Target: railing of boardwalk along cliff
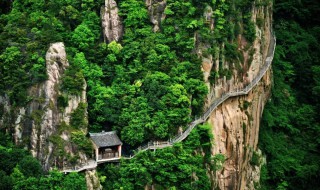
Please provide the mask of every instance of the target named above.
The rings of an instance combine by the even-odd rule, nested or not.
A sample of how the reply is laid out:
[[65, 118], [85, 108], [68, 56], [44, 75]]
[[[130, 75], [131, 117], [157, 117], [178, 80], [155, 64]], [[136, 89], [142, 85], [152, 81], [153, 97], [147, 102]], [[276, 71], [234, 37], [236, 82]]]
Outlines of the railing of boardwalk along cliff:
[[[206, 121], [212, 112], [221, 104], [230, 97], [231, 97], [248, 94], [252, 89], [253, 87], [257, 85], [257, 84], [265, 74], [269, 68], [272, 62], [274, 55], [276, 44], [276, 39], [274, 35], [273, 34], [270, 40], [270, 44], [268, 50], [267, 57], [265, 61], [265, 63], [260, 70], [255, 78], [245, 87], [236, 91], [232, 91], [224, 94], [219, 98], [212, 102], [212, 103], [203, 115], [199, 118], [190, 123], [185, 131], [179, 134], [168, 141], [168, 146], [180, 142], [186, 138], [188, 136], [195, 126]], [[151, 143], [150, 142], [145, 145], [136, 149], [135, 154], [139, 153], [141, 151], [145, 151], [151, 148], [150, 147]], [[157, 147], [153, 146], [152, 149], [156, 149]], [[159, 148], [164, 148], [162, 147], [158, 147]]]
[[[151, 141], [140, 146], [132, 152], [134, 153], [129, 156], [124, 158], [128, 159], [132, 158], [139, 153], [151, 149], [156, 149], [171, 146], [175, 143], [180, 142], [186, 138], [194, 128], [197, 125], [206, 121], [212, 112], [221, 104], [230, 97], [248, 94], [252, 89], [261, 79], [265, 74], [269, 68], [272, 62], [274, 55], [276, 44], [276, 39], [273, 34], [271, 38], [267, 56], [265, 63], [260, 70], [255, 78], [245, 87], [236, 91], [231, 91], [222, 95], [221, 97], [212, 102], [212, 103], [209, 107], [204, 113], [201, 117], [196, 119], [189, 124], [185, 131], [179, 134], [171, 139], [167, 141], [161, 141], [161, 143], [157, 143], [153, 141]], [[97, 163], [93, 164], [66, 170], [65, 172], [77, 171], [81, 171], [87, 169], [91, 169], [92, 167], [96, 167]]]

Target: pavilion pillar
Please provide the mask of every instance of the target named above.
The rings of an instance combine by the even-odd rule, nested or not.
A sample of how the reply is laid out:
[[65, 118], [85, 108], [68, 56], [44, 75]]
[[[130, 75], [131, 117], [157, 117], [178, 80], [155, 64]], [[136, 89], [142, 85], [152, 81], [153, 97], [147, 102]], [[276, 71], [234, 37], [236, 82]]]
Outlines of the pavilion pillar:
[[119, 157], [120, 159], [122, 150], [122, 145], [119, 145], [118, 147]]
[[96, 161], [98, 161], [99, 155], [99, 148], [97, 147], [95, 147], [96, 159]]

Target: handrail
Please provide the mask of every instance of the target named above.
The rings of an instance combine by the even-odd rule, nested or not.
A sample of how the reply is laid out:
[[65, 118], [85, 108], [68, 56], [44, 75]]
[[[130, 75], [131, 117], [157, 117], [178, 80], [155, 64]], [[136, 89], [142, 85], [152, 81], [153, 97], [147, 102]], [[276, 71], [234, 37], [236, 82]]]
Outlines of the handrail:
[[[265, 74], [269, 68], [272, 62], [274, 56], [276, 44], [276, 39], [273, 34], [270, 42], [266, 60], [265, 59], [265, 63], [258, 73], [256, 77], [245, 87], [239, 90], [233, 91], [224, 94], [219, 98], [213, 101], [209, 107], [200, 118], [196, 119], [190, 123], [185, 131], [177, 135], [171, 139], [166, 141], [150, 141], [147, 143], [140, 146], [132, 152], [134, 153], [127, 157], [122, 157], [125, 159], [130, 159], [136, 156], [138, 153], [152, 149], [159, 149], [171, 146], [176, 143], [183, 141], [190, 133], [194, 128], [197, 124], [203, 123], [207, 120], [212, 112], [221, 104], [226, 100], [231, 97], [239, 96], [248, 94], [254, 86], [256, 86]], [[96, 167], [99, 163], [95, 162], [91, 165], [89, 164], [82, 167], [78, 168], [63, 170], [63, 172], [77, 172], [88, 169], [92, 169]]]
[[[188, 136], [195, 126], [206, 121], [212, 112], [221, 104], [226, 100], [231, 97], [239, 96], [248, 94], [252, 89], [255, 85], [256, 86], [265, 74], [269, 68], [272, 62], [274, 55], [276, 44], [276, 39], [274, 35], [272, 35], [269, 46], [267, 55], [268, 55], [265, 61], [265, 63], [255, 78], [245, 87], [239, 90], [229, 92], [224, 94], [219, 98], [214, 101], [213, 102], [206, 111], [200, 118], [195, 120], [189, 124], [187, 128], [184, 132], [179, 134], [171, 139], [172, 140], [164, 141], [169, 145], [167, 146], [171, 146], [175, 143], [181, 142], [183, 140]], [[145, 145], [138, 148], [132, 153], [134, 154], [129, 156], [132, 158], [138, 153], [142, 151], [145, 151], [149, 149], [156, 149], [156, 147], [151, 145], [152, 140], [151, 142], [149, 142]], [[157, 147], [160, 148], [164, 148], [164, 146], [160, 146], [162, 147]]]

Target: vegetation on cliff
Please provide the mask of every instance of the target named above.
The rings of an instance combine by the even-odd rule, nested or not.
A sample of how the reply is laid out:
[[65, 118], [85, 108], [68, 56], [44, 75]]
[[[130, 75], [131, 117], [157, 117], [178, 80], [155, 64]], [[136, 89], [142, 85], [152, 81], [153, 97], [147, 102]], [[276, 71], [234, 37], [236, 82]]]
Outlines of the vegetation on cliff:
[[[251, 19], [252, 0], [236, 1], [186, 0], [182, 1], [168, 0], [165, 11], [166, 19], [161, 23], [159, 32], [153, 32], [147, 9], [142, 0], [127, 0], [117, 1], [125, 28], [123, 37], [120, 42], [104, 43], [101, 36], [100, 7], [104, 5], [104, 0], [95, 1], [89, 0], [75, 1], [67, 0], [49, 1], [31, 0], [16, 0], [10, 3], [1, 1], [1, 6], [0, 29], [0, 95], [7, 95], [13, 109], [26, 105], [34, 97], [28, 97], [27, 90], [32, 86], [40, 83], [47, 79], [46, 73], [45, 54], [50, 43], [60, 41], [64, 42], [70, 65], [62, 77], [62, 82], [58, 88], [67, 93], [58, 97], [58, 104], [61, 109], [67, 106], [67, 96], [80, 94], [84, 78], [87, 82], [89, 122], [89, 131], [99, 131], [105, 127], [118, 131], [125, 142], [133, 147], [149, 140], [158, 139], [166, 139], [175, 135], [180, 127], [184, 127], [193, 117], [201, 114], [207, 90], [203, 80], [203, 75], [200, 69], [201, 59], [195, 52], [197, 45], [202, 42], [210, 44], [204, 55], [211, 55], [215, 58], [226, 56], [229, 61], [241, 62], [244, 58], [237, 51], [237, 36], [242, 33], [250, 43], [255, 39], [255, 27]], [[212, 184], [207, 175], [207, 171], [219, 170], [219, 163], [223, 162], [223, 156], [210, 157], [210, 139], [200, 126], [199, 131], [194, 131], [184, 143], [153, 153], [143, 153], [133, 160], [125, 161], [115, 175], [121, 177], [105, 180], [105, 186], [113, 182], [116, 188], [125, 187], [129, 189], [142, 188], [144, 184], [157, 185], [164, 188], [201, 189], [210, 189]], [[15, 170], [22, 184], [13, 184], [13, 188], [27, 189], [30, 184], [37, 184], [47, 180], [51, 182], [50, 176], [63, 180], [56, 172], [47, 177], [31, 178], [21, 175]], [[75, 129], [87, 125], [77, 113], [83, 111], [82, 107], [72, 114], [71, 124]], [[72, 139], [82, 150], [88, 147], [83, 134], [73, 133]], [[225, 69], [212, 72], [212, 80], [226, 76], [230, 78], [231, 72]], [[214, 10], [209, 19], [216, 23], [214, 29], [210, 29], [210, 22], [203, 15], [208, 5]], [[0, 126], [2, 132], [13, 131], [14, 115], [6, 126]], [[62, 144], [61, 140], [52, 135], [49, 141]], [[100, 174], [104, 176], [114, 170], [107, 167]], [[137, 176], [136, 180], [130, 179], [131, 171]], [[218, 48], [223, 43], [227, 45], [225, 50]], [[219, 60], [219, 64], [223, 65], [223, 60]], [[0, 109], [4, 109], [4, 105], [0, 104]], [[149, 163], [156, 163], [156, 167]]]
[[[122, 46], [115, 42], [106, 45], [101, 39], [101, 25], [98, 13], [104, 2], [82, 1], [35, 1], [24, 1], [16, 0], [10, 5], [11, 11], [1, 15], [0, 40], [0, 77], [2, 81], [0, 85], [0, 94], [9, 96], [11, 106], [24, 106], [33, 98], [27, 96], [27, 89], [33, 85], [42, 82], [46, 79], [45, 53], [49, 44], [53, 42], [63, 41], [66, 47], [70, 66], [64, 74], [60, 88], [69, 94], [80, 94], [83, 81], [83, 76], [88, 82], [88, 106], [91, 131], [100, 131], [104, 126], [108, 125], [121, 132], [122, 138], [132, 146], [152, 138], [166, 138], [176, 133], [178, 126], [184, 125], [190, 121], [191, 108], [197, 112], [202, 109], [203, 101], [207, 91], [205, 86], [202, 82], [202, 75], [200, 69], [200, 60], [190, 54], [193, 47], [192, 32], [196, 29], [187, 29], [181, 26], [183, 38], [179, 36], [179, 47], [174, 45], [177, 41], [161, 33], [153, 33], [146, 8], [142, 1], [124, 1], [120, 5], [126, 28]], [[192, 6], [189, 2], [185, 7], [183, 14], [192, 9], [191, 15], [195, 14]], [[64, 99], [60, 97], [59, 102], [63, 106]], [[187, 43], [185, 39], [189, 39]]]
[[[26, 105], [33, 97], [27, 97], [27, 89], [31, 86], [46, 80], [45, 53], [49, 44], [53, 42], [63, 41], [66, 47], [70, 66], [64, 74], [59, 88], [70, 95], [81, 93], [80, 87], [85, 77], [88, 86], [89, 131], [99, 131], [106, 126], [120, 132], [122, 139], [127, 143], [134, 146], [151, 139], [166, 139], [176, 134], [179, 126], [184, 126], [192, 120], [190, 116], [201, 115], [207, 89], [203, 82], [203, 77], [200, 67], [201, 59], [193, 52], [200, 41], [212, 43], [214, 47], [209, 48], [205, 54], [221, 54], [230, 55], [230, 59], [237, 60], [243, 59], [236, 49], [236, 36], [241, 33], [251, 42], [255, 37], [255, 30], [250, 13], [251, 1], [240, 2], [210, 1], [206, 0], [168, 1], [165, 11], [166, 18], [161, 25], [159, 32], [153, 32], [147, 9], [143, 1], [129, 0], [118, 2], [121, 16], [125, 27], [123, 38], [120, 43], [114, 42], [106, 44], [101, 39], [101, 27], [99, 11], [105, 1], [50, 1], [45, 2], [33, 0], [27, 1], [17, 0], [3, 9], [0, 19], [1, 26], [0, 49], [0, 78], [4, 80], [0, 85], [0, 95], [8, 95], [11, 105], [16, 106]], [[212, 16], [217, 24], [213, 33], [203, 14], [208, 4], [216, 10]], [[230, 71], [223, 69], [211, 74], [213, 79], [226, 75], [230, 77]], [[66, 97], [61, 96], [58, 101], [60, 107], [66, 107]], [[216, 52], [219, 43], [226, 43], [226, 51]], [[199, 37], [195, 43], [194, 33]]]
[[146, 186], [153, 187], [157, 189], [211, 189], [212, 185], [208, 175], [208, 170], [213, 172], [221, 168], [224, 158], [222, 155], [211, 156], [212, 137], [210, 134], [210, 125], [203, 125], [196, 128], [183, 143], [176, 144], [171, 148], [159, 149], [155, 151], [147, 151], [139, 154], [131, 160], [122, 160], [121, 165], [106, 164], [99, 169], [99, 173], [103, 181], [103, 186], [107, 189], [142, 189]]
[[[197, 0], [167, 0], [166, 17], [161, 24], [158, 32], [153, 32], [147, 9], [143, 0], [125, 0], [117, 1], [125, 28], [123, 37], [120, 42], [103, 43], [99, 10], [105, 1], [84, 0], [80, 1], [64, 0], [17, 0], [0, 2], [0, 96], [7, 96], [13, 108], [24, 106], [34, 97], [27, 97], [27, 89], [46, 80], [45, 54], [50, 43], [60, 41], [65, 42], [70, 66], [64, 75], [59, 88], [67, 94], [58, 98], [58, 104], [62, 108], [67, 106], [67, 95], [76, 95], [80, 93], [84, 78], [87, 82], [88, 105], [82, 105], [72, 114], [71, 125], [75, 128], [84, 128], [88, 125], [80, 116], [88, 106], [90, 131], [99, 131], [104, 128], [117, 130], [125, 143], [133, 147], [149, 140], [170, 138], [193, 117], [201, 114], [207, 90], [200, 67], [201, 61], [194, 51], [201, 42], [209, 43], [210, 47], [201, 54], [223, 57], [230, 62], [243, 62], [243, 55], [237, 51], [237, 35], [242, 34], [250, 44], [255, 38], [255, 24], [251, 20], [251, 10], [253, 1]], [[320, 119], [318, 115], [320, 108], [320, 99], [319, 26], [319, 4], [310, 0], [295, 1], [289, 0], [280, 0], [275, 3], [275, 30], [278, 44], [274, 61], [274, 85], [272, 99], [265, 109], [260, 146], [267, 156], [267, 163], [262, 176], [262, 189], [312, 189], [317, 186], [319, 179], [320, 158], [319, 149]], [[122, 167], [107, 165], [99, 170], [102, 181], [105, 187], [132, 189], [142, 188], [146, 185], [154, 185], [159, 188], [196, 189], [210, 189], [212, 185], [207, 175], [208, 168], [213, 171], [219, 168], [219, 163], [223, 161], [222, 155], [212, 158], [208, 153], [210, 149], [210, 140], [205, 127], [200, 127], [198, 131], [193, 131], [186, 141], [171, 148], [152, 152], [146, 152], [129, 161], [122, 161]], [[45, 189], [56, 188], [48, 184], [54, 184], [58, 187], [84, 188], [84, 177], [78, 174], [62, 175], [55, 171], [46, 176], [41, 172], [40, 165], [25, 151], [7, 143], [7, 139], [1, 137], [0, 189], [31, 189], [36, 187]], [[4, 105], [0, 102], [0, 118], [7, 118], [0, 130], [4, 133], [13, 131], [14, 116], [3, 115]], [[85, 134], [73, 132], [72, 140], [82, 149], [90, 153]], [[210, 30], [210, 24], [203, 14], [208, 4], [214, 9], [212, 15], [215, 25], [214, 30]], [[224, 76], [231, 78], [231, 72], [224, 69], [211, 72], [211, 82]], [[263, 26], [263, 19], [257, 19], [257, 26]], [[217, 48], [221, 44], [226, 44], [224, 49]], [[265, 6], [260, 1], [256, 6]]]
[[51, 171], [47, 174], [43, 173], [42, 167], [37, 159], [32, 157], [26, 150], [20, 147], [17, 147], [12, 144], [9, 137], [0, 132], [0, 190], [8, 190], [12, 189], [17, 190], [37, 190], [60, 189], [73, 189], [86, 190], [85, 178], [82, 174], [74, 173], [67, 175], [55, 170]]

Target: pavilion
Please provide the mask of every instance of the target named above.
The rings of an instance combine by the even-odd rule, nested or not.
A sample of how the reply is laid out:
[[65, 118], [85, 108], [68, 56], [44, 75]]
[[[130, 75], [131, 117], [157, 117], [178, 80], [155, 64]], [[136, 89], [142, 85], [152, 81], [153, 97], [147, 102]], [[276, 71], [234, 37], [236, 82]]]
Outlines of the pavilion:
[[101, 162], [105, 161], [112, 160], [120, 159], [121, 157], [122, 142], [120, 140], [115, 131], [105, 132], [103, 131], [99, 133], [89, 133], [92, 141], [94, 145], [95, 153], [95, 159], [97, 162]]

